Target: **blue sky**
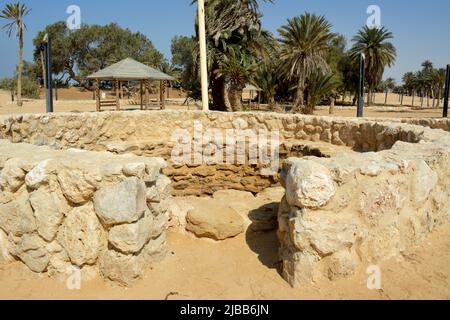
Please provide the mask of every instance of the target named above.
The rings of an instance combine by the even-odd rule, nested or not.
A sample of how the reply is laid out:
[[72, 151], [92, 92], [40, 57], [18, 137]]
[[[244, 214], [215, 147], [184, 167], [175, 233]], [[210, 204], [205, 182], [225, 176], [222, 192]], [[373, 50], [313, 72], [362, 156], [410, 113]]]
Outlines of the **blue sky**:
[[[398, 0], [275, 0], [275, 4], [262, 4], [262, 10], [264, 15], [263, 22], [265, 28], [275, 33], [278, 28], [289, 18], [307, 11], [325, 15], [333, 25], [333, 31], [344, 34], [349, 40], [366, 21], [368, 17], [366, 10], [369, 5], [378, 5], [381, 9], [381, 23], [396, 35], [393, 41], [398, 51], [397, 65], [386, 71], [385, 77], [392, 76], [399, 80], [405, 72], [419, 69], [422, 61], [430, 59], [438, 66], [442, 67], [450, 62], [450, 0], [432, 0], [422, 1]], [[134, 31], [140, 31], [150, 38], [158, 50], [170, 58], [170, 42], [174, 35], [190, 35], [194, 33], [193, 24], [196, 8], [190, 5], [191, 0], [129, 0], [125, 1], [97, 0], [24, 0], [32, 10], [26, 21], [28, 28], [25, 38], [25, 60], [31, 60], [33, 48], [31, 42], [36, 33], [47, 25], [56, 21], [67, 19], [66, 8], [73, 4], [80, 6], [82, 15], [82, 22], [90, 24], [103, 24], [115, 22]], [[2, 29], [0, 35], [0, 77], [11, 76], [18, 61], [16, 39], [9, 39]], [[1, 8], [6, 3], [12, 1], [0, 0]]]

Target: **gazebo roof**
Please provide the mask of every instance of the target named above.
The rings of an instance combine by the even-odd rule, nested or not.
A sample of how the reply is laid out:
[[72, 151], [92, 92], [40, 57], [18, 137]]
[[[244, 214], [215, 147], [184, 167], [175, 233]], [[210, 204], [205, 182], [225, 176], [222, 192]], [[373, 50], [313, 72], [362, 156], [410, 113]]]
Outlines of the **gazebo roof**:
[[87, 77], [89, 79], [112, 80], [156, 80], [163, 80], [172, 81], [176, 79], [156, 69], [150, 67], [130, 58], [127, 58], [123, 60], [97, 72]]
[[251, 84], [247, 84], [243, 90], [246, 91], [263, 91], [263, 90]]

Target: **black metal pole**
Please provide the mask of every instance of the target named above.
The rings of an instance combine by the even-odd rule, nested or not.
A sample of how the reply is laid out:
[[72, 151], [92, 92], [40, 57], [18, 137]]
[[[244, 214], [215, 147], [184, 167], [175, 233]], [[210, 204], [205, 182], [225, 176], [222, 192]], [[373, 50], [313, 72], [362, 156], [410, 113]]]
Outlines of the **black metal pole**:
[[47, 39], [47, 43], [45, 45], [45, 54], [46, 66], [45, 71], [46, 69], [46, 112], [49, 113], [53, 113], [53, 101], [52, 84], [53, 86], [52, 79], [52, 67], [51, 46], [51, 39], [48, 35]]
[[446, 80], [444, 98], [444, 106], [443, 117], [446, 118], [448, 117], [449, 101], [450, 82], [450, 65], [447, 65]]
[[364, 91], [365, 71], [365, 59], [363, 54], [360, 54], [359, 78], [358, 95], [358, 102], [357, 117], [363, 117], [364, 115]]

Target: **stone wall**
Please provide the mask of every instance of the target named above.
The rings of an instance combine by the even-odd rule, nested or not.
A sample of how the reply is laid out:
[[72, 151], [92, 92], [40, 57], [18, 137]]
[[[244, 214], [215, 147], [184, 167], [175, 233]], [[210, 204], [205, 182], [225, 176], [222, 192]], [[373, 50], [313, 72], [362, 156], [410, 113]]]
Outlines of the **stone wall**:
[[439, 130], [425, 129], [422, 141], [417, 144], [397, 142], [392, 149], [376, 153], [349, 154], [328, 159], [309, 157], [301, 159], [293, 158], [286, 161], [282, 173], [282, 182], [286, 189], [286, 194], [280, 206], [279, 217], [279, 239], [281, 243], [280, 258], [283, 262], [283, 276], [292, 286], [297, 287], [323, 277], [327, 277], [332, 280], [351, 276], [361, 264], [374, 264], [396, 256], [406, 249], [423, 241], [427, 235], [440, 225], [450, 220], [450, 170], [448, 165], [450, 160], [450, 134]]
[[14, 259], [20, 260], [36, 273], [48, 272], [49, 276], [62, 277], [73, 268], [79, 268], [83, 280], [88, 280], [98, 272], [106, 279], [125, 286], [131, 285], [140, 278], [148, 265], [161, 259], [165, 253], [167, 214], [163, 202], [169, 195], [170, 180], [161, 173], [166, 164], [162, 158], [146, 158], [129, 155], [119, 156], [104, 152], [88, 152], [75, 149], [61, 151], [24, 144], [14, 144], [0, 139], [0, 262], [10, 262]]
[[[223, 134], [230, 129], [239, 130], [280, 130], [281, 162], [290, 156], [320, 155], [322, 147], [309, 147], [310, 143], [321, 143], [358, 152], [378, 151], [388, 149], [397, 141], [416, 143], [423, 138], [423, 128], [418, 126], [407, 126], [399, 122], [391, 123], [380, 121], [278, 114], [272, 113], [207, 113], [188, 111], [162, 111], [160, 112], [114, 112], [73, 114], [28, 115], [8, 116], [0, 117], [0, 139], [6, 139], [16, 143], [23, 142], [39, 145], [46, 145], [58, 149], [76, 148], [94, 151], [108, 151], [118, 154], [132, 153], [139, 156], [162, 157], [169, 163], [164, 172], [173, 182], [173, 195], [210, 195], [219, 190], [226, 189], [244, 190], [256, 193], [268, 187], [278, 185], [279, 179], [278, 175], [264, 176], [260, 175], [261, 167], [251, 165], [217, 164], [174, 166], [171, 160], [171, 153], [176, 143], [171, 136], [179, 129], [186, 129], [191, 136], [189, 142], [194, 142], [194, 123], [200, 123], [204, 132], [209, 129], [217, 129]], [[202, 141], [206, 146], [210, 141]], [[224, 150], [223, 146], [218, 146], [219, 150]]]

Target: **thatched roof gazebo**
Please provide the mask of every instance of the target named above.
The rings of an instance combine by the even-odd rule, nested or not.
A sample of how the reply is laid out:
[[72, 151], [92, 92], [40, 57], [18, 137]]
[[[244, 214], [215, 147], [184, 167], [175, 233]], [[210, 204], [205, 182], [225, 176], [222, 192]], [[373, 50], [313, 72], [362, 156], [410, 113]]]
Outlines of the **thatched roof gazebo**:
[[[154, 80], [160, 81], [160, 108], [165, 109], [165, 93], [166, 81], [174, 81], [174, 78], [160, 71], [143, 64], [130, 58], [127, 58], [95, 73], [87, 77], [89, 79], [96, 80], [96, 108], [98, 112], [104, 107], [115, 106], [118, 112], [120, 109], [120, 88], [123, 81], [140, 81], [140, 98], [141, 110], [147, 110], [149, 106], [149, 81]], [[102, 100], [100, 94], [100, 81], [105, 80], [113, 81], [116, 95], [116, 100]], [[144, 85], [145, 87], [145, 105], [144, 102]]]
[[258, 111], [260, 109], [261, 99], [261, 94], [260, 94], [263, 90], [256, 86], [251, 84], [247, 84], [243, 90], [243, 93], [248, 93], [249, 95], [249, 104], [251, 104], [251, 100], [252, 102], [254, 98], [254, 94], [257, 93], [258, 95], [258, 102], [257, 107]]

